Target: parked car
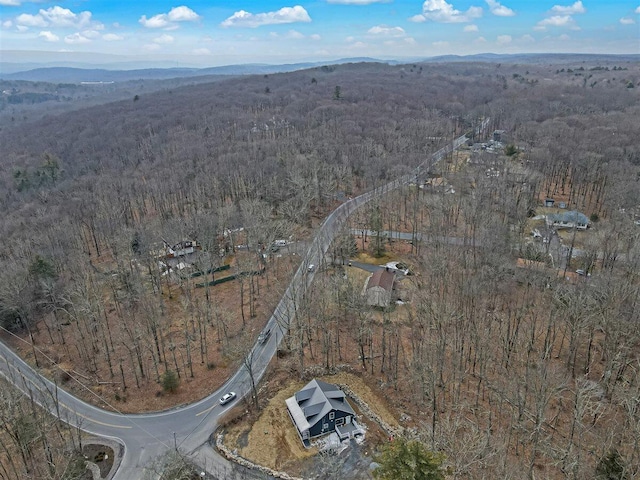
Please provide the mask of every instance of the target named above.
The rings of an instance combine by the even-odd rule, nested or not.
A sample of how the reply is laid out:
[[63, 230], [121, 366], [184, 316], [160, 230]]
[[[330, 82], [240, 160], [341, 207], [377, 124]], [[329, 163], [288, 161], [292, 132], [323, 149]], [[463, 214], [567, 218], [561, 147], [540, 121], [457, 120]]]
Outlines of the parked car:
[[308, 271], [311, 272], [315, 270], [315, 266], [314, 264], [310, 264], [308, 267]]
[[401, 262], [390, 262], [382, 266], [384, 266], [388, 269], [403, 273], [405, 275], [410, 275], [410, 273], [409, 269], [407, 265]]
[[236, 398], [236, 393], [234, 392], [228, 392], [221, 397], [219, 401], [221, 405], [225, 405], [232, 401]]
[[260, 344], [264, 344], [267, 341], [271, 334], [271, 329], [267, 329], [266, 331], [261, 332], [259, 336], [258, 337], [258, 341]]

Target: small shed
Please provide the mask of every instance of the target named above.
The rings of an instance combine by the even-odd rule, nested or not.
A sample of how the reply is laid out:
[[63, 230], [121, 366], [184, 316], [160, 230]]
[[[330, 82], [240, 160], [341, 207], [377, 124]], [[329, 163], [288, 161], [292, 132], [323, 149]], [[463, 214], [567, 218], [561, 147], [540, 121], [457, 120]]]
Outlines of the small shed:
[[547, 207], [553, 207], [555, 202], [556, 201], [552, 198], [546, 198], [544, 202], [544, 206]]
[[366, 298], [367, 304], [371, 306], [386, 307], [390, 304], [395, 278], [395, 271], [387, 267], [388, 268], [382, 268], [374, 272], [367, 280], [364, 291]]

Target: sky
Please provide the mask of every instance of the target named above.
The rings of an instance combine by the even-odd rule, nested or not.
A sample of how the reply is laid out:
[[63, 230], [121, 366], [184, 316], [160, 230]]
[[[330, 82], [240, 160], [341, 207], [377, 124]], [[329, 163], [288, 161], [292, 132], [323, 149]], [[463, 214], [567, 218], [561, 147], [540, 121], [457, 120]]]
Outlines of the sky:
[[96, 59], [112, 55], [144, 59], [163, 58], [182, 64], [209, 66], [249, 63], [287, 63], [361, 57], [384, 59], [420, 58], [451, 54], [464, 55], [480, 53], [640, 53], [640, 1], [636, 0], [331, 0], [69, 0], [0, 0], [0, 53], [17, 50], [32, 51], [82, 53]]

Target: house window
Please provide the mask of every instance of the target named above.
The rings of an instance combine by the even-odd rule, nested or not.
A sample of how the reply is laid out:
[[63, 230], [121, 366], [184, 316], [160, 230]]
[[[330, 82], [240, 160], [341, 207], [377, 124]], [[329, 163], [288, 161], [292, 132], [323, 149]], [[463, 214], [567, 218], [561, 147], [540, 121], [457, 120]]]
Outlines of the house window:
[[327, 423], [323, 423], [322, 431], [323, 429], [323, 431], [328, 430], [328, 426], [329, 427]]
[[336, 427], [339, 427], [345, 424], [345, 418], [339, 418], [335, 420], [335, 423]]
[[334, 420], [335, 418], [335, 412], [330, 412], [329, 415], [329, 420]]

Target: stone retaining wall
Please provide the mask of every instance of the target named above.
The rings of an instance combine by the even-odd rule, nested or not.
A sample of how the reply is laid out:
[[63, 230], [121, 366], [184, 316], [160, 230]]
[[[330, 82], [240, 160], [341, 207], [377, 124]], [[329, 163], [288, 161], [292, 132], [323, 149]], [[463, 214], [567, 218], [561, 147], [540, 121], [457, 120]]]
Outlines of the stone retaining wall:
[[372, 409], [345, 384], [337, 384], [337, 385], [359, 408], [363, 414], [376, 423], [389, 435], [397, 436], [401, 436], [404, 431], [403, 427], [394, 427], [389, 425], [380, 418]]
[[291, 476], [284, 472], [275, 471], [267, 467], [256, 464], [236, 454], [223, 444], [223, 434], [216, 434], [215, 446], [222, 455], [229, 460], [237, 463], [245, 467], [262, 472], [276, 478], [279, 478], [285, 480], [305, 480], [301, 478]]

